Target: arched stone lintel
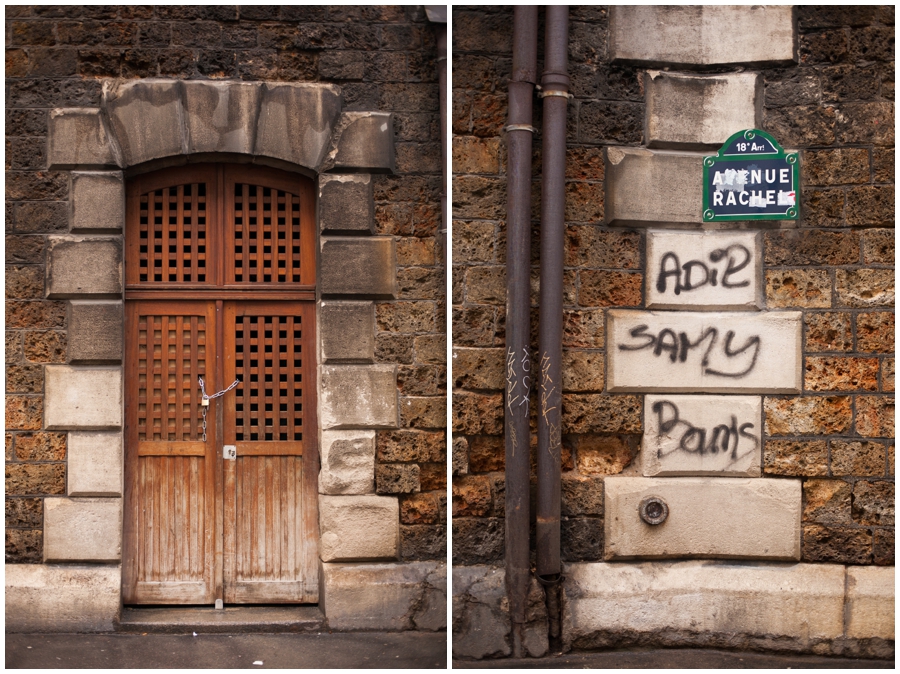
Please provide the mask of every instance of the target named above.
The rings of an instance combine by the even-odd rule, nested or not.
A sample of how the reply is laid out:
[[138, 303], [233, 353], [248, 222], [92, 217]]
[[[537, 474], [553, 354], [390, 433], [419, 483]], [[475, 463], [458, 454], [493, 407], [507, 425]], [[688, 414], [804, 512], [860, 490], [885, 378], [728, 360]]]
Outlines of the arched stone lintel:
[[132, 174], [179, 164], [228, 157], [316, 175], [333, 169], [342, 172], [394, 172], [393, 121], [391, 113], [353, 112], [341, 114], [342, 99], [339, 87], [326, 84], [226, 81], [188, 81], [157, 79], [132, 81], [108, 80], [104, 83], [101, 107], [56, 109], [51, 112], [48, 163], [52, 169], [121, 168]]

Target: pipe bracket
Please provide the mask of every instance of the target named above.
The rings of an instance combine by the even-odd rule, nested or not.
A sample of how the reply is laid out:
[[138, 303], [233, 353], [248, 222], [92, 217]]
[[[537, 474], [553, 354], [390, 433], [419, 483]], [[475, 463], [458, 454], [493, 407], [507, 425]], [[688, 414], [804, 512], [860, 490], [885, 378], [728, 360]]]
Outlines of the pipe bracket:
[[534, 134], [537, 130], [536, 128], [530, 125], [526, 124], [511, 124], [506, 126], [503, 130], [506, 132], [513, 131], [528, 131]]
[[538, 92], [538, 96], [541, 98], [557, 96], [558, 97], [564, 97], [570, 99], [574, 99], [574, 95], [570, 93], [564, 91], [554, 90], [547, 90], [545, 91]]

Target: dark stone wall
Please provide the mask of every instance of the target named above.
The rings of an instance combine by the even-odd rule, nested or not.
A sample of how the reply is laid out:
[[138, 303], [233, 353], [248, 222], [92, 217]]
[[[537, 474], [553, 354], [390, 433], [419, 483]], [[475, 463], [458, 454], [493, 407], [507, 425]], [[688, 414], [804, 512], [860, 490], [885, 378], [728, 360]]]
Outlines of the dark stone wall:
[[[393, 464], [378, 471], [383, 477], [403, 473], [405, 480], [379, 479], [378, 492], [401, 494], [402, 559], [443, 559], [446, 553], [445, 406], [446, 396], [445, 307], [438, 232], [440, 228], [441, 158], [436, 28], [427, 21], [422, 7], [335, 6], [11, 6], [6, 9], [6, 495], [6, 562], [39, 563], [42, 557], [43, 496], [65, 494], [66, 434], [43, 431], [43, 364], [67, 362], [66, 302], [43, 300], [47, 236], [68, 232], [69, 172], [46, 169], [48, 114], [55, 107], [99, 107], [103, 78], [225, 79], [333, 83], [342, 87], [345, 110], [394, 112], [397, 175], [374, 175], [377, 233], [397, 238], [399, 299], [377, 303], [377, 362], [398, 364], [403, 429], [379, 434], [377, 462]], [[421, 445], [428, 451], [416, 452], [408, 448]]]
[[[795, 8], [800, 61], [792, 66], [758, 70], [764, 82], [763, 127], [786, 148], [801, 150], [802, 220], [796, 230], [768, 230], [764, 236], [766, 306], [804, 312], [804, 394], [797, 396], [766, 396], [767, 419], [791, 421], [814, 404], [823, 422], [812, 435], [780, 434], [764, 438], [764, 474], [802, 478], [804, 498], [802, 560], [812, 562], [893, 565], [894, 559], [894, 12], [893, 7], [802, 7]], [[565, 561], [599, 561], [603, 552], [603, 478], [629, 469], [639, 448], [642, 430], [642, 397], [607, 393], [604, 387], [604, 318], [609, 308], [644, 306], [644, 231], [604, 226], [604, 147], [643, 145], [644, 110], [643, 69], [612, 64], [607, 53], [608, 7], [570, 7], [569, 73], [572, 79], [567, 154], [564, 314], [562, 554]], [[453, 547], [455, 564], [499, 563], [504, 555], [503, 355], [505, 303], [506, 89], [511, 70], [513, 7], [454, 7], [452, 119], [453, 149]], [[535, 289], [539, 267], [539, 224], [533, 221], [532, 284]], [[532, 184], [532, 215], [539, 215], [540, 185]], [[540, 135], [535, 133], [535, 179], [539, 177]], [[532, 331], [535, 348], [537, 297], [533, 291]], [[542, 67], [543, 27], [539, 28], [539, 72]], [[540, 106], [536, 101], [534, 125], [540, 130]]]

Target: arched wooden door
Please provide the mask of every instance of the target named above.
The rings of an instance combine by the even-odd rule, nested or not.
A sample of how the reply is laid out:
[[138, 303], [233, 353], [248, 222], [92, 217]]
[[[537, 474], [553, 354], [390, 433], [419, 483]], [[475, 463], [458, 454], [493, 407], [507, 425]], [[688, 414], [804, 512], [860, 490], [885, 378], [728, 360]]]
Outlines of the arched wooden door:
[[[126, 380], [125, 514], [123, 550], [123, 597], [126, 604], [213, 604], [218, 598], [227, 603], [310, 603], [318, 601], [317, 556], [317, 447], [315, 385], [315, 205], [311, 180], [270, 168], [239, 165], [192, 165], [139, 176], [128, 184], [126, 226]], [[202, 376], [209, 397], [239, 381], [231, 390], [204, 403], [198, 379]]]

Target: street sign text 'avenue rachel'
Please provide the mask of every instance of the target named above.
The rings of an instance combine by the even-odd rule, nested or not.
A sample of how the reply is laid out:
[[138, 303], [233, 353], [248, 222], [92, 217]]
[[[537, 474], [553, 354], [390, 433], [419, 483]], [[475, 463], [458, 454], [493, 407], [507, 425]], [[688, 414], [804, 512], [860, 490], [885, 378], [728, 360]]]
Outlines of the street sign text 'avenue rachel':
[[715, 156], [704, 157], [703, 166], [703, 222], [750, 220], [795, 220], [799, 218], [799, 162], [797, 153], [786, 153], [772, 136], [762, 130], [750, 129], [736, 133], [729, 138]]

